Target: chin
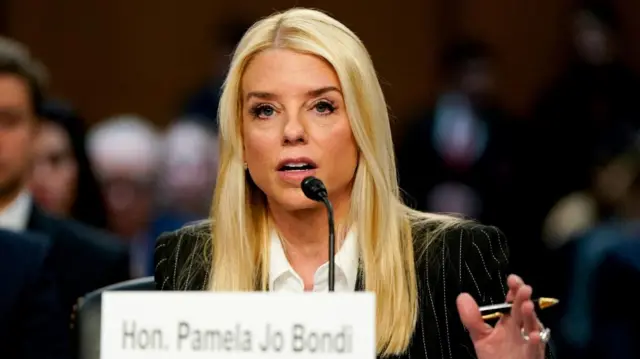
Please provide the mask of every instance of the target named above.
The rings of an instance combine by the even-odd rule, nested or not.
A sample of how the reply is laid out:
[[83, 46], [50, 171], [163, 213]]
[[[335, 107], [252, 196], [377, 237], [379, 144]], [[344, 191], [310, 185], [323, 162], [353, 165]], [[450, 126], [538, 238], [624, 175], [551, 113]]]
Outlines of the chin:
[[269, 201], [288, 211], [296, 211], [312, 209], [323, 207], [323, 204], [310, 199], [305, 196], [301, 189], [293, 189], [289, 190], [286, 190], [270, 199]]

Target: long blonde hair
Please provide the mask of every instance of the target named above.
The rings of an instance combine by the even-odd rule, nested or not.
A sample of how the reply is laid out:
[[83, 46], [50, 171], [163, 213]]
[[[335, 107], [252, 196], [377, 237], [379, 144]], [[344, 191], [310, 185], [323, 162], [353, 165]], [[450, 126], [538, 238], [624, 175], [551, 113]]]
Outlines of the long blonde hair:
[[456, 223], [456, 219], [413, 211], [402, 203], [396, 176], [396, 170], [390, 124], [385, 100], [369, 55], [363, 44], [355, 34], [341, 23], [320, 11], [297, 8], [275, 14], [256, 23], [248, 30], [236, 48], [224, 86], [219, 108], [220, 136], [220, 164], [212, 210], [211, 245], [205, 250], [212, 251], [209, 289], [215, 291], [243, 291], [268, 290], [269, 256], [269, 231], [265, 196], [248, 178], [243, 167], [243, 158], [241, 78], [250, 60], [259, 52], [271, 48], [284, 48], [320, 57], [332, 65], [340, 81], [351, 128], [360, 152], [359, 164], [354, 180], [349, 217], [358, 233], [365, 290], [376, 293], [377, 311], [377, 350], [382, 355], [398, 354], [406, 350], [414, 330], [418, 311], [418, 294], [412, 228], [416, 221], [424, 224], [435, 223], [434, 229], [415, 237], [425, 239], [419, 248], [424, 248], [438, 232]]

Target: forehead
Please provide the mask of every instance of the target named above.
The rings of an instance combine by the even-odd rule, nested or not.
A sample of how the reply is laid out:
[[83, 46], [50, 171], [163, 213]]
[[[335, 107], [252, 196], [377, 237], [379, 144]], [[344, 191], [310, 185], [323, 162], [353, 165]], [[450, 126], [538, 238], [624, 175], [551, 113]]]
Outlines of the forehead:
[[10, 74], [0, 74], [0, 106], [6, 107], [7, 106], [28, 106], [30, 101], [29, 96], [29, 87], [26, 80], [16, 75]]
[[280, 94], [291, 94], [304, 93], [314, 89], [331, 86], [341, 89], [339, 79], [332, 66], [322, 58], [285, 49], [270, 49], [257, 54], [251, 61], [246, 69], [242, 79], [242, 89], [245, 94], [250, 91], [262, 91]]

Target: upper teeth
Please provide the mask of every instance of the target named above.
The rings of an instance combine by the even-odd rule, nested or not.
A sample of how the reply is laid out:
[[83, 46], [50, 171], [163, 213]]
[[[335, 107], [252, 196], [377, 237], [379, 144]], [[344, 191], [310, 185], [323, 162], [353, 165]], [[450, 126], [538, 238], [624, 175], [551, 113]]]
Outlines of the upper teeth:
[[309, 165], [306, 163], [288, 163], [290, 164], [286, 164], [285, 166], [292, 167], [301, 167]]

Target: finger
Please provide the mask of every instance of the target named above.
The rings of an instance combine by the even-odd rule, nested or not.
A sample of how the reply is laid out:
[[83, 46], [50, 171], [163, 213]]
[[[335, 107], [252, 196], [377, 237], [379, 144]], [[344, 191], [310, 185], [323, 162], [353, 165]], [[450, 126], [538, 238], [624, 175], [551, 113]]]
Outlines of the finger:
[[524, 285], [524, 281], [518, 276], [514, 274], [512, 274], [507, 278], [507, 282], [509, 289], [505, 301], [508, 302], [513, 302], [515, 298], [515, 296], [519, 288], [523, 285]]
[[538, 324], [539, 323], [536, 315], [533, 302], [530, 300], [526, 300], [522, 305], [521, 309], [523, 322], [523, 326], [524, 330], [528, 333], [539, 332], [540, 328]]
[[515, 297], [511, 310], [511, 314], [514, 323], [518, 328], [522, 327], [523, 323], [522, 306], [524, 302], [530, 300], [532, 292], [532, 288], [527, 285], [522, 285], [518, 290]]
[[492, 331], [492, 327], [486, 323], [484, 321], [475, 300], [467, 293], [462, 293], [457, 298], [456, 302], [459, 315], [463, 324], [468, 330], [472, 340], [474, 342], [483, 338], [490, 334]]
[[524, 285], [524, 280], [523, 282], [522, 278], [517, 275], [513, 274], [510, 274], [507, 279], [507, 283], [510, 289], [516, 289], [520, 287], [522, 285]]
[[536, 332], [531, 332], [527, 335], [529, 336], [528, 344], [533, 346], [537, 346], [541, 343], [541, 339], [539, 331], [534, 331]]

